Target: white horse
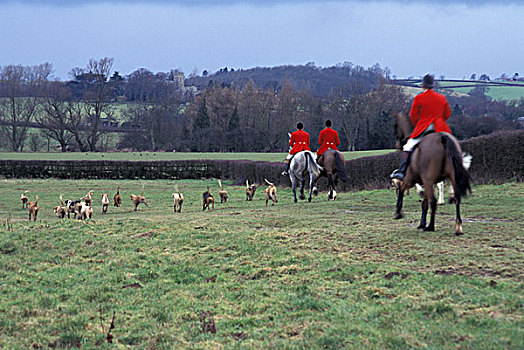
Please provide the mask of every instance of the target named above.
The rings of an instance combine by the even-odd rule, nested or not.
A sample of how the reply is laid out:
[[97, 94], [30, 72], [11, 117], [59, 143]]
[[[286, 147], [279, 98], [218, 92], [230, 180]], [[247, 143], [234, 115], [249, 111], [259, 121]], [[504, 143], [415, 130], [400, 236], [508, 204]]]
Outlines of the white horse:
[[295, 204], [297, 201], [297, 197], [296, 192], [297, 182], [299, 182], [301, 186], [299, 199], [303, 200], [306, 198], [304, 194], [305, 180], [306, 174], [309, 174], [309, 196], [308, 201], [311, 202], [312, 197], [312, 193], [318, 194], [315, 185], [316, 179], [318, 178], [322, 169], [316, 162], [314, 154], [310, 151], [303, 151], [296, 153], [290, 162], [289, 175], [293, 190]]

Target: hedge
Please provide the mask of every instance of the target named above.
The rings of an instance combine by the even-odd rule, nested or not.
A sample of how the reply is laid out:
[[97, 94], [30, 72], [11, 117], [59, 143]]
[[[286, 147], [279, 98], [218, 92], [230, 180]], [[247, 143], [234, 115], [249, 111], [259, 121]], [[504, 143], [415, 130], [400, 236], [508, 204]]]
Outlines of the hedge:
[[[167, 161], [66, 161], [0, 160], [0, 176], [8, 178], [46, 178], [50, 177], [72, 179], [194, 179], [217, 178], [233, 180], [237, 184], [244, 184], [246, 180], [260, 184], [266, 179], [280, 186], [290, 186], [290, 178], [280, 175], [286, 165], [281, 163], [241, 160], [191, 160]], [[522, 181], [524, 177], [524, 131], [514, 131], [497, 133], [475, 138], [461, 142], [464, 151], [470, 153], [473, 157], [470, 173], [475, 183], [500, 183], [513, 180]], [[360, 158], [347, 161], [345, 166], [351, 181], [337, 184], [339, 191], [385, 188], [389, 182], [389, 173], [399, 165], [399, 151], [385, 155]], [[323, 178], [319, 183], [321, 190], [327, 186], [327, 180]]]

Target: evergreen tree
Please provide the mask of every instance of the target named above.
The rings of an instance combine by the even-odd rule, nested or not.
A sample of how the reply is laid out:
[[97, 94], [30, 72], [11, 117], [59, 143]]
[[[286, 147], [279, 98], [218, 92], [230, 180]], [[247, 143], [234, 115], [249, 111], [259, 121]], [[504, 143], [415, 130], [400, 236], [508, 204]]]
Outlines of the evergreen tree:
[[205, 99], [202, 100], [202, 101], [195, 120], [194, 125], [195, 129], [198, 130], [205, 129], [209, 127], [210, 125], [210, 121], [208, 113]]
[[238, 130], [240, 126], [240, 120], [237, 107], [235, 106], [230, 118], [229, 118], [227, 130], [228, 132], [232, 132]]

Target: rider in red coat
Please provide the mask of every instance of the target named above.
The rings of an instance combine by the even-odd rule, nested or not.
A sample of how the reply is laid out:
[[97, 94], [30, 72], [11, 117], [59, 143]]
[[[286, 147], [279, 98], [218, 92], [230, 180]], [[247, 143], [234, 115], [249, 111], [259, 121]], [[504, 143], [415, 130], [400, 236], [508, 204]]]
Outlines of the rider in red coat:
[[446, 121], [451, 116], [451, 110], [446, 98], [442, 95], [433, 91], [434, 85], [434, 77], [428, 74], [423, 77], [422, 87], [426, 90], [414, 98], [410, 113], [410, 118], [411, 122], [415, 127], [413, 132], [406, 143], [402, 148], [403, 152], [399, 169], [395, 170], [390, 176], [392, 178], [403, 180], [409, 163], [411, 153], [413, 149], [421, 140], [424, 135], [429, 131], [451, 133], [450, 129]]
[[281, 175], [288, 175], [290, 161], [293, 156], [297, 153], [301, 151], [310, 151], [310, 138], [308, 133], [302, 130], [303, 129], [303, 125], [300, 121], [297, 125], [297, 130], [291, 134], [289, 144], [291, 148], [287, 157], [286, 158], [287, 168]]
[[337, 131], [331, 128], [331, 120], [327, 120], [325, 124], [327, 127], [320, 132], [319, 137], [318, 144], [319, 142], [320, 147], [317, 151], [317, 163], [322, 166], [322, 154], [329, 149], [333, 149], [338, 151], [338, 145], [340, 145], [340, 141], [339, 136]]

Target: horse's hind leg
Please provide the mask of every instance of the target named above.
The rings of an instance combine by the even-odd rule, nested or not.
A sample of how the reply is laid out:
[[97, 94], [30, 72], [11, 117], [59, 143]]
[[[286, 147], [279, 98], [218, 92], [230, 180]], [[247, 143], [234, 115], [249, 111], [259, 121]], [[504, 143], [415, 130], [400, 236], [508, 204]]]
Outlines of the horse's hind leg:
[[327, 175], [328, 181], [328, 199], [332, 199], [334, 188], [335, 187], [333, 179], [333, 175], [332, 173], [328, 173]]
[[305, 183], [305, 178], [302, 177], [300, 180], [301, 185], [299, 199], [302, 200], [306, 199], [306, 197], [304, 193]]
[[464, 234], [462, 227], [462, 221], [460, 213], [460, 209], [461, 199], [460, 195], [454, 195], [457, 193], [459, 193], [456, 188], [456, 183], [453, 176], [450, 176], [451, 188], [452, 188], [454, 193], [453, 197], [452, 198], [455, 203], [456, 209], [456, 228], [455, 235], [459, 236]]
[[312, 198], [312, 194], [314, 186], [315, 180], [315, 179], [313, 174], [310, 174], [309, 190], [309, 194], [308, 201], [311, 202]]
[[426, 184], [424, 185], [425, 195], [425, 201], [427, 201], [431, 208], [431, 213], [429, 225], [425, 228], [424, 227], [424, 231], [434, 231], [435, 229], [435, 218], [437, 205], [437, 201], [434, 195], [434, 190], [432, 182], [431, 184]]
[[422, 211], [419, 227], [418, 225], [417, 229], [424, 229], [426, 228], [426, 224], [428, 207], [428, 200], [426, 196], [425, 195], [421, 205]]
[[462, 229], [462, 221], [460, 213], [460, 207], [461, 199], [458, 195], [456, 198], [455, 196], [456, 212], [456, 228], [455, 235], [460, 236], [458, 235], [463, 235], [464, 233]]
[[293, 176], [291, 179], [292, 184], [292, 188], [294, 196], [294, 203], [297, 203], [298, 199], [297, 201], [297, 196], [296, 191], [297, 193], [296, 184], [296, 180]]

